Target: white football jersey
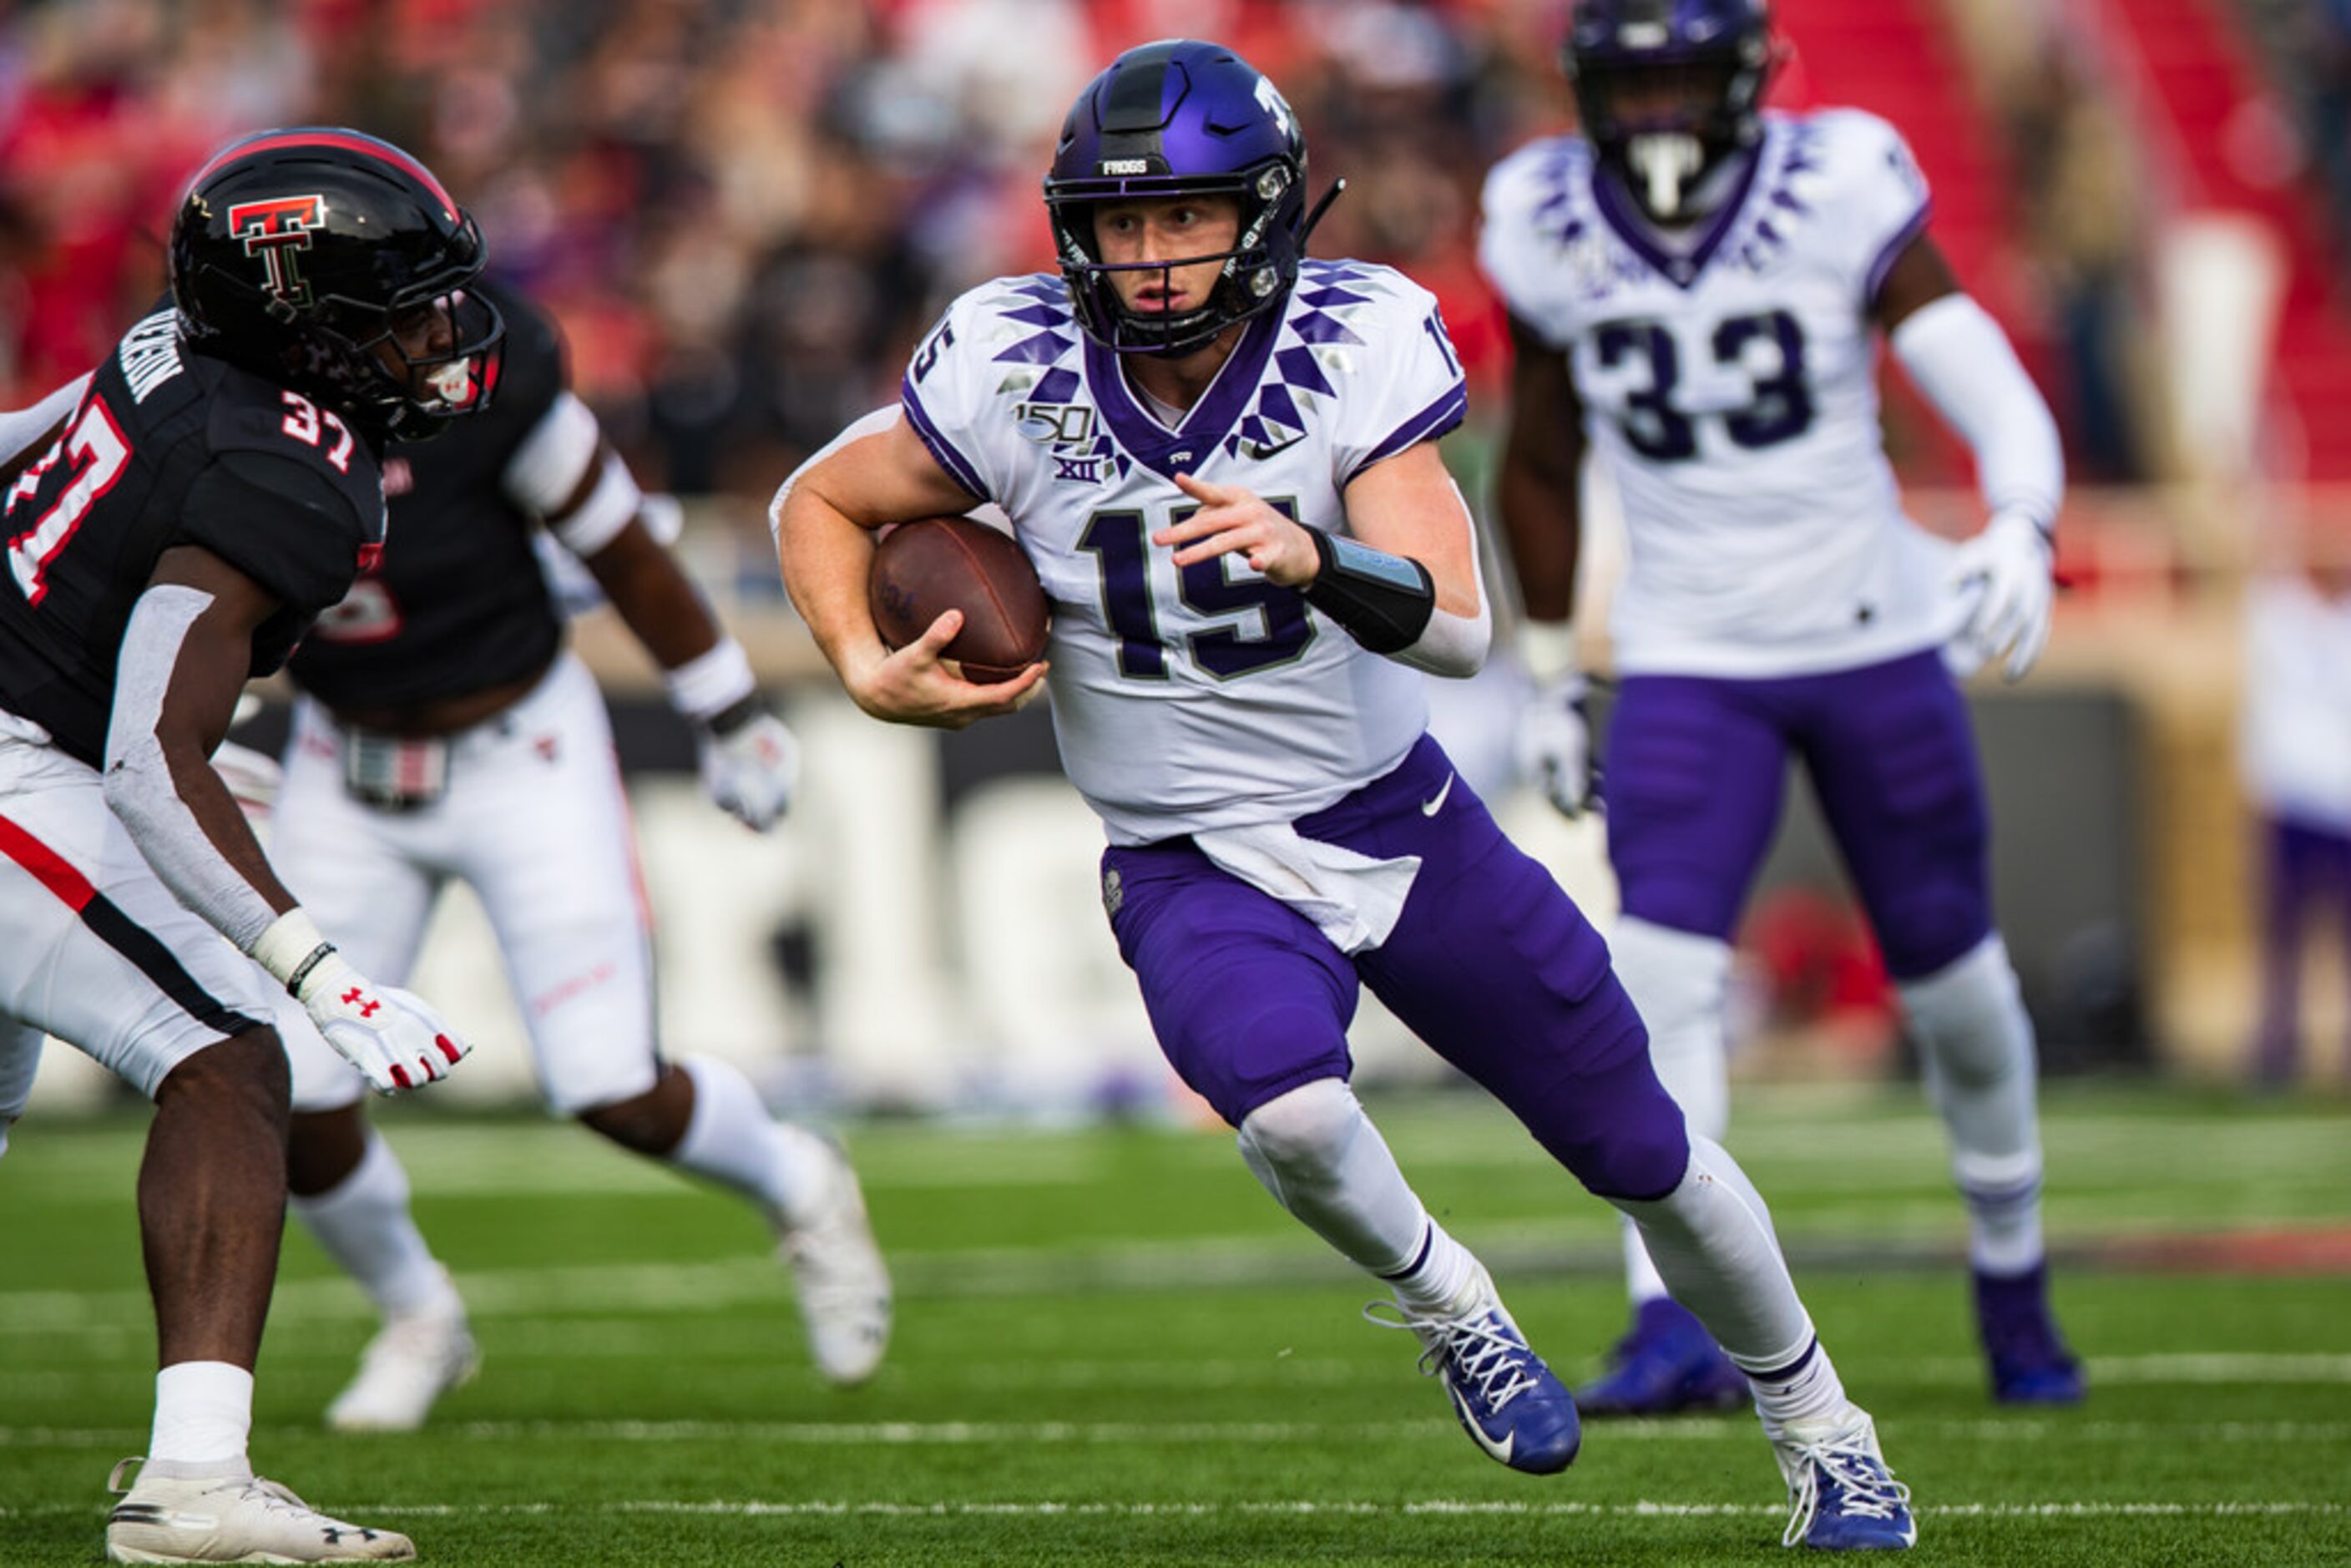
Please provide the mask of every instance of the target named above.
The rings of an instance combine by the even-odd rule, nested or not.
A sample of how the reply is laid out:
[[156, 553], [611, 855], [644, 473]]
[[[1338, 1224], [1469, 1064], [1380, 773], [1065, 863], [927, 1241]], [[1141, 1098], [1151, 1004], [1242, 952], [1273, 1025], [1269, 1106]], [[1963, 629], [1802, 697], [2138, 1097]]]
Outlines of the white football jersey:
[[1616, 481], [1628, 529], [1629, 568], [1610, 620], [1617, 666], [1624, 672], [1763, 677], [1813, 673], [1891, 659], [1945, 641], [1958, 612], [1942, 580], [1947, 551], [1906, 519], [1880, 436], [1870, 304], [1887, 269], [1927, 223], [1928, 188], [1899, 133], [1874, 115], [1840, 109], [1800, 117], [1766, 114], [1762, 143], [1724, 205], [1678, 248], [1667, 247], [1614, 182], [1596, 178], [1592, 152], [1578, 137], [1542, 139], [1497, 165], [1486, 185], [1480, 263], [1513, 313], [1569, 360], [1591, 442]]
[[914, 356], [901, 390], [904, 415], [951, 476], [1008, 514], [1052, 605], [1050, 688], [1063, 768], [1120, 844], [1198, 831], [1291, 820], [1325, 806], [1395, 768], [1425, 728], [1426, 706], [1420, 673], [1368, 652], [1291, 590], [1271, 585], [1232, 553], [1178, 570], [1151, 536], [1197, 508], [1169, 477], [1177, 471], [1250, 490], [1309, 526], [1345, 535], [1342, 491], [1365, 467], [1460, 423], [1467, 387], [1432, 295], [1387, 267], [1338, 261], [1308, 261], [1283, 308], [1252, 319], [1217, 380], [1175, 430], [1163, 424], [1132, 386], [1122, 359], [1081, 333], [1058, 274], [998, 279], [961, 297]]

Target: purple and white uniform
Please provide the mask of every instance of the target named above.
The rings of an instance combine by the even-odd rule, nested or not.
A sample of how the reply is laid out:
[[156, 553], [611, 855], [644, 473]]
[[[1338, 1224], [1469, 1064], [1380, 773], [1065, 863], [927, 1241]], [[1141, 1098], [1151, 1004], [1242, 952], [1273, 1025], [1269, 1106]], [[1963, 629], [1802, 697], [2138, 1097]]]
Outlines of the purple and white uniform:
[[1364, 982], [1443, 1056], [1492, 1089], [1594, 1191], [1644, 1198], [1673, 1189], [1689, 1160], [1681, 1118], [1647, 1066], [1646, 1037], [1592, 929], [1543, 871], [1510, 845], [1425, 730], [1423, 676], [1366, 650], [1291, 590], [1271, 585], [1229, 554], [1178, 570], [1150, 537], [1193, 507], [1170, 475], [1247, 487], [1312, 527], [1345, 533], [1344, 487], [1368, 465], [1453, 428], [1466, 407], [1463, 379], [1431, 295], [1386, 267], [1308, 260], [1282, 308], [1250, 319], [1216, 383], [1172, 426], [1129, 382], [1120, 358], [1078, 330], [1060, 277], [1002, 278], [963, 296], [915, 356], [903, 387], [904, 413], [949, 475], [1007, 512], [1053, 604], [1050, 693], [1064, 768], [1107, 826], [1104, 904], [1171, 1062], [1229, 1123], [1301, 1084], [1349, 1073], [1345, 1030]]
[[1843, 109], [1804, 116], [1764, 115], [1762, 141], [1712, 216], [1673, 242], [1646, 222], [1573, 136], [1538, 141], [1499, 164], [1486, 185], [1481, 263], [1513, 313], [1568, 359], [1592, 444], [1615, 480], [1627, 522], [1629, 569], [1610, 617], [1622, 694], [1611, 727], [1607, 783], [1611, 846], [1628, 915], [1727, 940], [1776, 823], [1787, 755], [1802, 757], [1897, 977], [1929, 974], [1972, 949], [1991, 933], [1982, 791], [1964, 706], [1937, 654], [1960, 615], [1947, 581], [1948, 550], [1906, 519], [1879, 434], [1871, 306], [1888, 269], [1928, 221], [1927, 186], [1897, 131], [1868, 113]]

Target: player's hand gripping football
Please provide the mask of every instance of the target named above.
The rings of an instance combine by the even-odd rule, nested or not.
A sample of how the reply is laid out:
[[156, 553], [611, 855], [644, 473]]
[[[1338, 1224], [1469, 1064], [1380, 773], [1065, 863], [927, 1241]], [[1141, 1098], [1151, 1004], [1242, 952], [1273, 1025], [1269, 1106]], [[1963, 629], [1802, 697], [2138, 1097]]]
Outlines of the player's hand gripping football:
[[1201, 505], [1186, 519], [1153, 534], [1154, 545], [1177, 547], [1171, 559], [1178, 569], [1227, 553], [1241, 553], [1249, 567], [1278, 586], [1301, 588], [1312, 580], [1321, 563], [1318, 550], [1303, 527], [1245, 488], [1205, 483], [1191, 475], [1179, 473], [1173, 477], [1177, 486]]
[[705, 790], [715, 803], [756, 831], [767, 831], [789, 809], [797, 786], [800, 762], [799, 744], [788, 727], [758, 698], [748, 699], [741, 714], [722, 714], [697, 734], [699, 772]]
[[941, 654], [963, 629], [963, 612], [951, 608], [941, 613], [919, 637], [893, 652], [885, 652], [877, 639], [874, 648], [885, 655], [841, 670], [845, 686], [862, 710], [884, 721], [959, 730], [982, 719], [1013, 713], [1035, 698], [1050, 665], [1040, 660], [1008, 681], [986, 685], [966, 680]]
[[1539, 685], [1520, 712], [1515, 737], [1516, 758], [1521, 776], [1538, 787], [1555, 808], [1570, 820], [1600, 807], [1599, 769], [1593, 754], [1587, 709], [1587, 682], [1582, 673], [1571, 672]]
[[2053, 594], [2052, 547], [2047, 537], [2033, 519], [2019, 511], [1997, 514], [1980, 534], [1959, 545], [1953, 560], [1952, 580], [1956, 592], [1970, 598], [1966, 618], [1944, 651], [1945, 664], [1956, 674], [1966, 676], [2004, 654], [2003, 674], [2011, 683], [2022, 678], [2037, 660], [2048, 639]]

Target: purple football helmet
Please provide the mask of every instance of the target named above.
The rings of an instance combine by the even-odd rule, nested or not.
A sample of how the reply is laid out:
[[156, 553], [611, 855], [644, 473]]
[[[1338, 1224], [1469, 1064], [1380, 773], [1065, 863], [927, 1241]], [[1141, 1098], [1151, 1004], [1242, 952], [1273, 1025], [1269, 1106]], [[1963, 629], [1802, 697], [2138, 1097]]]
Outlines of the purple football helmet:
[[[1157, 41], [1123, 52], [1083, 89], [1066, 119], [1043, 190], [1060, 262], [1081, 328], [1093, 340], [1116, 351], [1178, 355], [1199, 349], [1228, 327], [1277, 305], [1294, 282], [1311, 220], [1305, 214], [1306, 147], [1296, 118], [1271, 82], [1230, 50], [1213, 43], [1179, 39]], [[1105, 199], [1228, 194], [1240, 203], [1239, 236], [1230, 251], [1170, 261], [1114, 266], [1102, 262], [1092, 208]], [[1222, 273], [1206, 306], [1178, 314], [1130, 312], [1120, 301], [1112, 273], [1164, 269], [1211, 260], [1223, 262]]]
[[1761, 136], [1761, 101], [1774, 59], [1767, 0], [1577, 0], [1562, 58], [1585, 133], [1604, 169], [1616, 176], [1652, 218], [1673, 224], [1690, 217], [1686, 203], [1715, 169], [1755, 145]]

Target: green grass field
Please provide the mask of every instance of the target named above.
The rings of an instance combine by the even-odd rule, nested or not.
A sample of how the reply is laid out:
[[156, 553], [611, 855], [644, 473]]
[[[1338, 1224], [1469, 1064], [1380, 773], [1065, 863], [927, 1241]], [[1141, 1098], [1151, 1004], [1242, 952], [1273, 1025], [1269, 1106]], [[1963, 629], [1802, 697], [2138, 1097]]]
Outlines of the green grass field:
[[[1370, 1291], [1262, 1196], [1221, 1133], [1151, 1129], [1065, 1132], [889, 1125], [849, 1130], [901, 1289], [897, 1339], [881, 1378], [861, 1392], [829, 1391], [809, 1371], [785, 1284], [749, 1212], [605, 1149], [577, 1130], [532, 1120], [466, 1121], [402, 1108], [383, 1119], [414, 1175], [421, 1216], [471, 1300], [487, 1364], [418, 1437], [334, 1438], [317, 1421], [371, 1328], [360, 1296], [294, 1232], [263, 1358], [254, 1455], [261, 1468], [336, 1512], [410, 1531], [428, 1561], [450, 1563], [1706, 1563], [1772, 1559], [1782, 1518], [1777, 1473], [1750, 1418], [1593, 1427], [1566, 1476], [1524, 1479], [1482, 1458], [1413, 1367], [1415, 1345], [1357, 1319]], [[2351, 1560], [2351, 1120], [2341, 1102], [2238, 1103], [2168, 1092], [2059, 1087], [2047, 1103], [2052, 1237], [2066, 1260], [2058, 1302], [2095, 1385], [2082, 1411], [2013, 1416], [1983, 1396], [1938, 1126], [1907, 1093], [1748, 1092], [1733, 1144], [1771, 1200], [1824, 1337], [1917, 1497], [1923, 1560], [1954, 1563], [2298, 1563]], [[106, 1469], [144, 1444], [152, 1347], [131, 1199], [140, 1124], [22, 1125], [0, 1178], [0, 1563], [83, 1563], [99, 1556]], [[1482, 1099], [1374, 1103], [1406, 1169], [1447, 1224], [1487, 1258], [1531, 1340], [1568, 1375], [1583, 1373], [1621, 1324], [1612, 1219]]]

